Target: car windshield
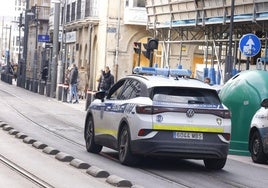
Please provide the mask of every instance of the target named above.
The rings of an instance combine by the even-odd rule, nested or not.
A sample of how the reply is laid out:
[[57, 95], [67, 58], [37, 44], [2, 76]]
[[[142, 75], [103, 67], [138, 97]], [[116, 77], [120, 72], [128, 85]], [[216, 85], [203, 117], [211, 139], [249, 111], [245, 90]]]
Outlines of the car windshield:
[[216, 91], [207, 89], [193, 88], [172, 87], [155, 87], [152, 94], [154, 103], [155, 102], [165, 103], [182, 104], [192, 104], [217, 105], [221, 105], [221, 103]]

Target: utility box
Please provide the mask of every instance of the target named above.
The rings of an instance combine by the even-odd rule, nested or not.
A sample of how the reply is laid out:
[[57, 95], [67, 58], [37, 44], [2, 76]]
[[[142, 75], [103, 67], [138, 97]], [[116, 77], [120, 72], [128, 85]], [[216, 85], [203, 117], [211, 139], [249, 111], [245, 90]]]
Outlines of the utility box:
[[256, 111], [260, 108], [260, 104], [263, 99], [268, 97], [268, 72], [261, 70], [250, 70], [246, 71], [242, 71], [230, 79], [223, 87], [219, 95], [224, 105], [228, 107], [232, 114], [231, 120], [232, 122], [232, 127], [230, 148], [229, 152], [230, 154], [245, 155], [249, 155], [248, 146], [248, 140], [250, 125], [252, 118]]

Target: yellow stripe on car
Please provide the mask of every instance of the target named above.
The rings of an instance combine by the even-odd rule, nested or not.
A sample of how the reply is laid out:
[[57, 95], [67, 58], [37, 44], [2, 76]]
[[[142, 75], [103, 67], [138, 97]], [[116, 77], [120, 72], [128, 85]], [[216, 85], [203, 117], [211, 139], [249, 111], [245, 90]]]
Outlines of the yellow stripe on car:
[[196, 126], [191, 126], [175, 125], [165, 125], [153, 124], [153, 129], [156, 130], [164, 130], [179, 131], [183, 131], [200, 132], [205, 132], [218, 133], [222, 133], [224, 132], [224, 128], [222, 127], [212, 127]]
[[98, 129], [95, 129], [95, 133], [100, 134], [107, 134], [112, 135], [116, 137], [117, 135], [117, 131], [113, 130], [105, 129], [96, 128]]

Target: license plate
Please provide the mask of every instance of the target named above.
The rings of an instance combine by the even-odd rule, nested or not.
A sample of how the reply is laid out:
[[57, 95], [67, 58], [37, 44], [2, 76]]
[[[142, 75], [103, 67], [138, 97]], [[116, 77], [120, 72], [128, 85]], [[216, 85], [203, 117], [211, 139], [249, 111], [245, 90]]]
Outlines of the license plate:
[[199, 140], [203, 140], [203, 133], [199, 133], [185, 132], [175, 132], [174, 137], [177, 139], [188, 139]]

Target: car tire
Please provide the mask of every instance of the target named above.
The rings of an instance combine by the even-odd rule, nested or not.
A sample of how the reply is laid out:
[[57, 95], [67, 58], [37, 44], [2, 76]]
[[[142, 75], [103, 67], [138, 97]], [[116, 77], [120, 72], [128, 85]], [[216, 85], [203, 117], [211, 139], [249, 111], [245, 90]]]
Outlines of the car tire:
[[266, 163], [266, 162], [268, 159], [268, 158], [263, 151], [263, 144], [261, 138], [261, 137], [258, 131], [255, 131], [252, 135], [252, 136], [250, 140], [249, 147], [251, 155], [252, 161], [256, 163], [260, 163], [261, 164]]
[[102, 146], [95, 143], [94, 136], [95, 136], [94, 131], [94, 123], [92, 117], [90, 117], [87, 119], [87, 123], [85, 129], [84, 135], [86, 144], [86, 148], [88, 152], [94, 153], [98, 153], [102, 150]]
[[134, 166], [138, 164], [139, 162], [139, 157], [132, 154], [130, 146], [130, 134], [129, 130], [127, 126], [124, 126], [120, 132], [118, 141], [119, 141], [118, 145], [119, 151], [119, 159], [120, 163], [129, 166]]
[[225, 165], [227, 159], [225, 158], [221, 159], [204, 159], [204, 163], [206, 168], [212, 170], [218, 170], [222, 169]]

